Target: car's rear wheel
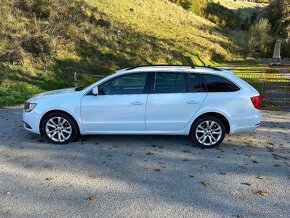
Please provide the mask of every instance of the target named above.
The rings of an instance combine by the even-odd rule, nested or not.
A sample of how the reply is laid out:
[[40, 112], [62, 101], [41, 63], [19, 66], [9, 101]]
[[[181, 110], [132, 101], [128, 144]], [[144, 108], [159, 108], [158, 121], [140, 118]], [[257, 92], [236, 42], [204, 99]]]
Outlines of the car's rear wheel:
[[226, 129], [224, 123], [219, 119], [215, 117], [211, 116], [205, 116], [207, 117], [202, 117], [200, 118], [193, 124], [191, 129], [190, 136], [194, 143], [204, 148], [212, 148], [218, 146], [223, 140], [225, 136]]
[[56, 144], [65, 144], [75, 140], [78, 134], [78, 130], [77, 125], [73, 118], [64, 113], [58, 112], [54, 112], [45, 117], [43, 121], [41, 126], [42, 132], [49, 141]]

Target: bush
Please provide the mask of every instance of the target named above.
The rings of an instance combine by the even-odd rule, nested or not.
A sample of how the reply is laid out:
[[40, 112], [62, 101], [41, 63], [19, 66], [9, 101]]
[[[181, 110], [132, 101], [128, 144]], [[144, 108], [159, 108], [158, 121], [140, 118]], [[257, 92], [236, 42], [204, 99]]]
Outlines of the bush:
[[249, 30], [251, 26], [251, 24], [249, 19], [247, 16], [247, 19], [246, 17], [241, 25], [241, 29], [244, 30]]
[[22, 9], [24, 11], [31, 13], [33, 13], [37, 18], [46, 19], [50, 17], [52, 10], [52, 1], [50, 0], [20, 0], [17, 4], [18, 8]]
[[97, 19], [94, 14], [92, 14], [89, 19], [89, 20], [91, 23], [96, 25], [97, 26], [105, 28], [109, 28], [111, 25], [111, 23], [110, 22], [105, 20], [101, 18]]
[[290, 28], [289, 30], [290, 22], [290, 1], [288, 0], [272, 0], [266, 10], [264, 16], [266, 18], [270, 21], [272, 32], [276, 35], [278, 35], [283, 38], [287, 38], [290, 37]]
[[223, 27], [228, 27], [232, 29], [236, 29], [240, 28], [242, 21], [240, 17], [235, 13], [231, 10], [223, 6], [219, 3], [215, 3], [211, 2], [212, 3], [208, 3], [206, 8], [205, 9], [205, 15], [207, 19], [214, 23]]
[[283, 42], [282, 40], [281, 51], [281, 57], [284, 58], [290, 58], [290, 40], [284, 40]]
[[28, 52], [32, 54], [33, 56], [41, 58], [43, 60], [44, 60], [48, 57], [52, 56], [54, 52], [54, 50], [51, 42], [48, 36], [44, 35], [31, 35], [33, 36], [28, 36], [23, 39], [22, 39], [20, 44], [23, 49]]
[[24, 55], [21, 47], [15, 39], [8, 48], [6, 52], [1, 54], [0, 55], [0, 62], [7, 62], [13, 65], [22, 65], [24, 62]]
[[271, 27], [269, 22], [267, 19], [263, 18], [259, 20], [250, 28], [248, 41], [249, 49], [250, 54], [254, 55], [258, 54], [263, 57], [269, 54], [272, 42], [273, 42], [272, 38], [270, 35], [270, 31]]
[[179, 5], [184, 8], [184, 9], [189, 10], [196, 14], [200, 16], [204, 16], [205, 8], [207, 7], [208, 1], [209, 0], [169, 0], [172, 2]]

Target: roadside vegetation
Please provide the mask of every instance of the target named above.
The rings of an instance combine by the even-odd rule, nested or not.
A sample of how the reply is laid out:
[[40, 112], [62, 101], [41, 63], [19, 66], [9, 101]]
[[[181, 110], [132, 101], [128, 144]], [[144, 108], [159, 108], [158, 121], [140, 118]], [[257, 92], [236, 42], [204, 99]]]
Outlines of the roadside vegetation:
[[[225, 2], [231, 0], [211, 1], [202, 0], [196, 1], [174, 0], [153, 0], [147, 1], [123, 0], [100, 1], [94, 0], [57, 0], [53, 1], [37, 0], [1, 0], [0, 5], [0, 106], [4, 106], [22, 103], [26, 99], [34, 94], [43, 91], [71, 86], [75, 85], [74, 76], [76, 72], [79, 85], [88, 84], [117, 69], [136, 65], [161, 63], [176, 64], [195, 64], [202, 65], [200, 59], [207, 64], [214, 65], [221, 63], [247, 59], [249, 52], [248, 36], [247, 32], [255, 23], [257, 19], [257, 11], [266, 5], [250, 2], [232, 1], [229, 6]], [[261, 46], [257, 45], [253, 50], [253, 56], [261, 51]], [[235, 5], [243, 5], [240, 10], [231, 8]], [[243, 28], [244, 20], [249, 17], [247, 27]], [[273, 44], [272, 32], [277, 31], [271, 28], [269, 33]]]

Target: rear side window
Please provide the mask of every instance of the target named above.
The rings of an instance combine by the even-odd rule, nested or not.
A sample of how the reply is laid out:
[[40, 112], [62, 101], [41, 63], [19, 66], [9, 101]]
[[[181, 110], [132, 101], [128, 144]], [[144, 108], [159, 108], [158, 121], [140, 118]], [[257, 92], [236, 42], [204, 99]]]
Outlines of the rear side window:
[[156, 73], [155, 76], [155, 83], [154, 92], [157, 93], [185, 93], [186, 91], [186, 74], [182, 73], [165, 73], [161, 72], [163, 73]]
[[189, 74], [188, 81], [188, 92], [205, 92], [206, 90], [204, 86], [203, 82], [199, 74]]
[[240, 88], [236, 85], [230, 81], [222, 77], [216, 75], [212, 75], [204, 74], [204, 76], [205, 82], [209, 93], [210, 92], [232, 92], [240, 90]]

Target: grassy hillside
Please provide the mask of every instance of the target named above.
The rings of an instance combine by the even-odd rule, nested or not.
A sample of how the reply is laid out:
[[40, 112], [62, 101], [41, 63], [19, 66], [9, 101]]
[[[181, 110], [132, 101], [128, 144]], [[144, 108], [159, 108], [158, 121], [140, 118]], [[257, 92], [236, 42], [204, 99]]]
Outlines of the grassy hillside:
[[213, 2], [218, 3], [219, 3], [227, 8], [237, 12], [240, 11], [239, 14], [242, 18], [250, 17], [253, 13], [258, 11], [263, 8], [268, 4], [264, 3], [257, 3], [248, 1], [236, 0], [213, 0]]
[[35, 0], [2, 0], [0, 4], [0, 106], [22, 103], [25, 99], [38, 92], [46, 90], [74, 86], [73, 75], [76, 71], [81, 84], [92, 82], [96, 79], [95, 75], [104, 75], [119, 68], [142, 64], [164, 63], [177, 64], [201, 64], [198, 58], [199, 55], [207, 64], [213, 64], [238, 58], [240, 49], [231, 35], [226, 34], [218, 27], [204, 19], [193, 14], [166, 0], [146, 0], [142, 1], [128, 0], [90, 0], [86, 1], [80, 0], [57, 0], [53, 1]]

